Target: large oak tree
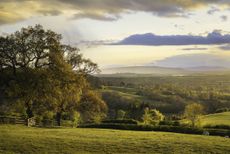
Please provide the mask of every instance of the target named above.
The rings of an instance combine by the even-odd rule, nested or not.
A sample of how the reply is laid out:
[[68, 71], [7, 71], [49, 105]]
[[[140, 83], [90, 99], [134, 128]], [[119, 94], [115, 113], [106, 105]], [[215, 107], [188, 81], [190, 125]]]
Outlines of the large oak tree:
[[40, 113], [42, 109], [50, 110], [56, 112], [56, 118], [58, 125], [60, 125], [62, 113], [68, 111], [76, 110], [82, 94], [85, 89], [89, 88], [86, 78], [86, 75], [99, 71], [98, 66], [90, 60], [85, 58], [79, 53], [79, 49], [66, 45], [61, 42], [62, 36], [50, 30], [44, 30], [40, 24], [33, 27], [23, 28], [19, 31], [7, 36], [0, 36], [0, 76], [1, 96], [3, 96], [8, 104], [18, 102], [22, 104], [26, 109], [27, 117], [32, 117], [35, 112]]

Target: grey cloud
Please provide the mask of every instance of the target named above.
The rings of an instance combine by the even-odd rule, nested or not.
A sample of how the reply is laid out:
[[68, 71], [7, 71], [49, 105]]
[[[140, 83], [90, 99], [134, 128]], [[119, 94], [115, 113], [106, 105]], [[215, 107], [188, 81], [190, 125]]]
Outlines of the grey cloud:
[[207, 50], [209, 48], [201, 48], [196, 47], [192, 48], [183, 48], [182, 50], [188, 51], [197, 50]]
[[210, 8], [211, 9], [206, 12], [210, 15], [212, 15], [216, 12], [219, 12], [221, 10], [218, 8], [213, 6]]
[[61, 14], [62, 14], [62, 12], [58, 10], [39, 10], [38, 12], [46, 16], [57, 16]]
[[164, 0], [166, 1], [158, 0], [153, 1], [151, 0], [101, 0], [94, 0], [96, 1], [88, 0], [66, 0], [65, 3], [69, 4], [76, 9], [83, 10], [84, 14], [86, 10], [85, 18], [88, 14], [89, 12], [93, 13], [98, 12], [102, 12], [105, 14], [111, 14], [118, 15], [125, 12], [130, 11], [138, 11], [149, 12], [153, 14], [158, 16], [173, 17], [184, 16], [187, 6], [182, 5], [182, 3], [179, 3], [174, 0]]
[[113, 40], [100, 40], [88, 41], [82, 40], [75, 44], [75, 45], [84, 47], [88, 48], [95, 47], [97, 46], [110, 44], [110, 43], [115, 41]]
[[184, 29], [184, 25], [182, 25], [174, 24], [174, 27], [178, 29], [183, 30]]
[[[81, 12], [79, 15], [74, 15], [75, 19], [82, 18], [91, 18], [97, 20], [102, 20], [111, 21], [119, 19], [119, 15], [122, 13], [128, 12], [130, 11], [135, 12], [139, 11], [148, 12], [158, 16], [171, 17], [186, 17], [190, 16], [189, 11], [195, 9], [199, 8], [201, 6], [206, 7], [210, 5], [226, 5], [230, 6], [230, 1], [228, 0], [167, 0], [108, 0], [49, 0], [38, 0], [40, 1], [32, 0], [0, 0], [0, 7], [12, 4], [12, 7], [3, 8], [3, 10], [6, 14], [8, 13], [12, 13], [12, 9], [16, 12], [13, 14], [17, 14], [17, 10], [18, 11], [22, 10], [30, 5], [35, 5], [35, 8], [40, 5], [40, 9], [36, 10], [31, 9], [28, 16], [21, 14], [21, 16], [15, 18], [11, 16], [11, 21], [17, 21], [22, 19], [26, 19], [30, 17], [34, 14], [39, 13], [43, 15], [58, 15], [62, 12], [64, 12], [67, 10], [72, 10], [77, 12]], [[1, 19], [0, 24], [8, 23], [8, 20], [4, 19]], [[7, 18], [7, 16], [4, 16], [0, 14], [0, 18]], [[29, 5], [23, 5], [29, 3]], [[46, 11], [50, 9], [52, 11]]]
[[157, 35], [150, 33], [142, 34], [138, 34], [132, 35], [118, 42], [113, 44], [114, 45], [148, 45], [153, 46], [166, 45], [198, 45], [217, 44], [221, 44], [230, 43], [230, 34], [228, 34], [222, 35], [220, 31], [216, 30], [206, 35], [208, 36], [203, 36], [183, 35], [164, 35], [166, 36]]
[[230, 51], [230, 44], [225, 45], [218, 47], [222, 50]]
[[228, 17], [225, 15], [224, 15], [220, 16], [220, 17], [223, 22], [228, 20]]
[[109, 21], [114, 21], [120, 18], [120, 16], [118, 15], [108, 15], [100, 14], [86, 13], [77, 13], [79, 14], [75, 14], [72, 18], [72, 19], [87, 18], [96, 20]]

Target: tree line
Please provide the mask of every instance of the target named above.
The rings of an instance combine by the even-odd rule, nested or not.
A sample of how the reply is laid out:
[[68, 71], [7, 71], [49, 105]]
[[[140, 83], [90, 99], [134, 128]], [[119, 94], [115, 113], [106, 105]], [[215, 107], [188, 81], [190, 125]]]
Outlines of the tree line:
[[[212, 75], [208, 76], [201, 76], [167, 77], [129, 77], [131, 78], [119, 77], [115, 78], [109, 77], [100, 77], [101, 85], [108, 89], [112, 89], [112, 91], [102, 91], [103, 99], [107, 101], [108, 106], [111, 106], [110, 111], [113, 107], [116, 110], [122, 109], [125, 110], [131, 109], [130, 104], [138, 104], [140, 110], [143, 105], [153, 109], [155, 108], [166, 114], [180, 114], [184, 112], [185, 106], [192, 102], [196, 102], [202, 104], [205, 108], [205, 113], [214, 113], [225, 108], [230, 108], [230, 96], [229, 98], [230, 88], [229, 75]], [[125, 95], [120, 95], [120, 91], [122, 93], [130, 94], [134, 96], [126, 99]], [[136, 99], [137, 96], [141, 99]], [[124, 103], [118, 103], [122, 101]]]

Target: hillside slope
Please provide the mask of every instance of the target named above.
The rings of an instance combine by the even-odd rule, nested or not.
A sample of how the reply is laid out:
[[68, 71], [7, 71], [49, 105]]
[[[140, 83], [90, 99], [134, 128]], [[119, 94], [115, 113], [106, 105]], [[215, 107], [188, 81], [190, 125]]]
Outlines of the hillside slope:
[[222, 112], [224, 113], [219, 113], [206, 115], [202, 117], [201, 122], [202, 125], [229, 125], [230, 127], [230, 112]]

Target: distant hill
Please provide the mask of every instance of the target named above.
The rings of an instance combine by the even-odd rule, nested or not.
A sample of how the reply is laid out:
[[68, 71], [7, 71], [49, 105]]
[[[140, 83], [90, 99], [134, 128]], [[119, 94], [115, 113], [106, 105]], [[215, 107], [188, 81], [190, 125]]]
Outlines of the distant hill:
[[213, 66], [200, 66], [198, 67], [194, 67], [186, 68], [186, 70], [195, 71], [203, 71], [207, 72], [214, 71], [226, 71], [230, 70], [230, 69], [223, 67], [215, 66], [211, 67]]
[[153, 66], [130, 66], [128, 67], [120, 67], [112, 68], [102, 69], [102, 74], [125, 74], [129, 75], [134, 74], [140, 74], [163, 75], [185, 75], [189, 73], [191, 73], [191, 71], [188, 71], [184, 69], [180, 68], [169, 68]]
[[126, 77], [133, 76], [176, 76], [182, 76], [198, 74], [223, 74], [230, 73], [230, 69], [221, 67], [213, 67], [205, 66], [186, 68], [171, 68], [155, 66], [130, 66], [126, 67], [118, 67], [102, 69], [101, 75], [98, 76], [112, 76], [110, 75], [117, 76], [128, 76]]

